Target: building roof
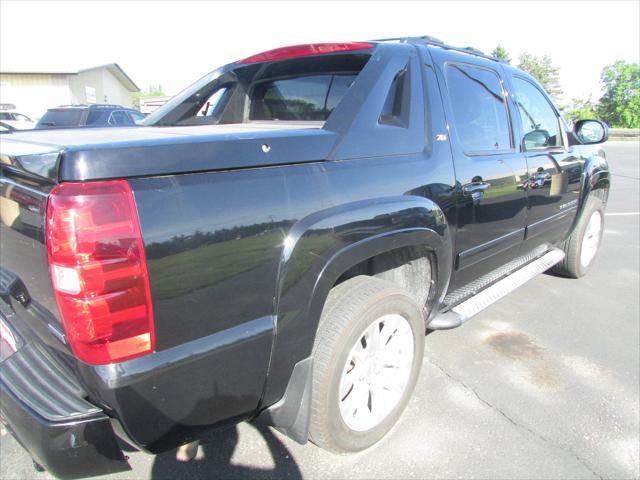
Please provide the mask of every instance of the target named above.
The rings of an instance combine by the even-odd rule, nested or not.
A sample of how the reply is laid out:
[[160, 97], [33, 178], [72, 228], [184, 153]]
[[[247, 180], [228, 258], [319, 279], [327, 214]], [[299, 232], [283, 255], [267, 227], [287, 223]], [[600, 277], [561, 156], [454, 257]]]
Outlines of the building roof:
[[122, 82], [128, 90], [132, 92], [137, 92], [141, 90], [133, 81], [124, 71], [117, 63], [111, 63], [107, 64], [81, 70], [80, 69], [78, 73], [101, 69], [106, 69]]
[[39, 75], [77, 75], [81, 73], [102, 69], [106, 69], [112, 74], [131, 92], [137, 92], [141, 90], [116, 62], [84, 69], [74, 71], [49, 69], [44, 70], [36, 69], [1, 69], [0, 74], [16, 74]]
[[0, 74], [16, 74], [39, 75], [74, 75], [78, 74], [78, 71], [68, 71], [48, 69], [44, 70], [37, 69], [19, 68], [3, 68], [0, 72]]

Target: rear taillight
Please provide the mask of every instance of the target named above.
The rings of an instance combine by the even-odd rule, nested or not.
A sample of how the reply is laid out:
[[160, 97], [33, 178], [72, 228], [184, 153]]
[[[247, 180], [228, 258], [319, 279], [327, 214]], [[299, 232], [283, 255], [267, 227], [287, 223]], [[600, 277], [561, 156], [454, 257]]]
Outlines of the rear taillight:
[[125, 180], [80, 183], [61, 183], [53, 189], [48, 200], [46, 235], [51, 277], [57, 303], [69, 343], [78, 358], [90, 364], [105, 364], [124, 360], [151, 352], [154, 348], [154, 327], [149, 282], [145, 255], [135, 202], [131, 188]]
[[363, 42], [352, 42], [348, 43], [326, 43], [308, 44], [289, 46], [276, 49], [260, 53], [236, 62], [239, 64], [247, 64], [268, 61], [280, 60], [289, 58], [333, 53], [349, 51], [363, 50], [372, 48], [375, 44]]

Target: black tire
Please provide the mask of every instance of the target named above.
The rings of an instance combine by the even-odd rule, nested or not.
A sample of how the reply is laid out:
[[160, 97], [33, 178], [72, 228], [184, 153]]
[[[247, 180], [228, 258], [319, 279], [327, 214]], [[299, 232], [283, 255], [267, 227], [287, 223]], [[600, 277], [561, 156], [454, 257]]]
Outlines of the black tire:
[[[323, 310], [314, 347], [314, 364], [310, 432], [310, 440], [323, 449], [338, 453], [354, 452], [366, 449], [381, 439], [394, 425], [402, 413], [414, 389], [423, 359], [425, 328], [423, 312], [416, 302], [403, 289], [375, 277], [359, 276], [338, 285], [331, 290]], [[358, 431], [351, 428], [344, 422], [340, 409], [339, 391], [341, 378], [351, 349], [362, 337], [366, 329], [383, 316], [397, 313], [407, 320], [413, 339], [413, 355], [408, 380], [400, 399], [380, 423], [368, 430]], [[410, 340], [406, 332], [405, 340]]]
[[[594, 262], [602, 240], [604, 227], [604, 206], [601, 199], [591, 195], [587, 200], [584, 210], [574, 230], [567, 240], [563, 243], [562, 247], [565, 253], [565, 259], [552, 268], [552, 272], [569, 278], [579, 278], [587, 274]], [[600, 218], [600, 227], [596, 253], [591, 258], [586, 264], [581, 261], [585, 239], [585, 234], [590, 221], [595, 214], [599, 214]]]

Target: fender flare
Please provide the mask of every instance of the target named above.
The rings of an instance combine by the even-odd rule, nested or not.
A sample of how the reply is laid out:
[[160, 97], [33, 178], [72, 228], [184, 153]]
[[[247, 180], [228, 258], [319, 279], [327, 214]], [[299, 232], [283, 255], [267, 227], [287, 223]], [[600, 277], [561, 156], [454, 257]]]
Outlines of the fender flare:
[[[308, 309], [309, 313], [318, 311], [318, 319], [330, 290], [343, 272], [363, 261], [374, 256], [399, 248], [415, 246], [424, 247], [432, 251], [436, 259], [435, 265], [433, 265], [432, 278], [435, 278], [436, 293], [445, 292], [451, 273], [452, 267], [452, 244], [431, 228], [406, 228], [387, 233], [376, 235], [350, 245], [339, 251], [328, 261], [317, 280], [313, 290], [310, 304]], [[440, 297], [436, 294], [430, 296], [431, 302], [430, 307]]]
[[[430, 295], [430, 307], [441, 300], [449, 280], [452, 267], [452, 239], [444, 214], [434, 202], [424, 197], [408, 196], [390, 197], [342, 205], [318, 212], [295, 223], [285, 241], [275, 301], [277, 323], [268, 376], [263, 397], [263, 405], [268, 407], [257, 418], [258, 422], [273, 425], [298, 442], [307, 442], [310, 415], [312, 360], [312, 348], [323, 307], [330, 290], [341, 275], [350, 268], [367, 259], [388, 251], [409, 246], [424, 247], [436, 257], [433, 272], [435, 295]], [[310, 246], [321, 245], [324, 249], [306, 250]], [[300, 298], [308, 299], [300, 309]], [[301, 259], [316, 260], [305, 264]]]
[[607, 161], [601, 151], [589, 156], [586, 161], [583, 172], [577, 211], [569, 232], [573, 232], [584, 211], [588, 198], [594, 190], [603, 189], [607, 192], [604, 195], [603, 200], [606, 204], [611, 179], [611, 175], [609, 169]]

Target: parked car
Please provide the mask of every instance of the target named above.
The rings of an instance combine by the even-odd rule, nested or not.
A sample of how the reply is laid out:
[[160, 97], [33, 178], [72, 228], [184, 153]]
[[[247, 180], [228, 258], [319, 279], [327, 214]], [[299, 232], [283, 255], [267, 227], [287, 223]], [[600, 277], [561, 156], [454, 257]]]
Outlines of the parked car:
[[7, 124], [0, 122], [0, 133], [3, 133], [15, 131], [16, 129]]
[[135, 125], [141, 122], [146, 116], [137, 110], [127, 108], [117, 105], [67, 105], [49, 109], [38, 122], [36, 128], [41, 129], [45, 128], [96, 127], [127, 126]]
[[13, 111], [0, 111], [0, 121], [2, 124], [7, 125], [17, 130], [22, 130], [33, 129], [36, 124], [31, 118], [21, 113]]
[[[458, 327], [492, 303], [548, 268], [573, 279], [585, 275], [593, 264], [601, 239], [611, 176], [600, 144], [607, 139], [607, 126], [596, 120], [581, 120], [571, 131], [540, 84], [526, 73], [474, 50], [456, 48], [427, 37], [373, 42], [301, 45], [261, 53], [213, 71], [153, 113], [137, 128], [41, 130], [15, 132], [3, 138], [0, 167], [2, 367], [0, 373], [2, 420], [37, 462], [56, 476], [70, 479], [130, 469], [117, 438], [150, 453], [163, 452], [207, 436], [211, 430], [245, 420], [272, 425], [300, 443], [311, 442], [333, 452], [357, 452], [379, 441], [398, 420], [412, 393], [422, 364], [426, 332]], [[81, 107], [84, 115], [104, 107]]]

